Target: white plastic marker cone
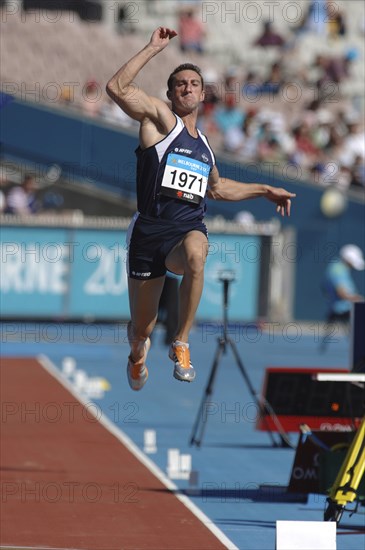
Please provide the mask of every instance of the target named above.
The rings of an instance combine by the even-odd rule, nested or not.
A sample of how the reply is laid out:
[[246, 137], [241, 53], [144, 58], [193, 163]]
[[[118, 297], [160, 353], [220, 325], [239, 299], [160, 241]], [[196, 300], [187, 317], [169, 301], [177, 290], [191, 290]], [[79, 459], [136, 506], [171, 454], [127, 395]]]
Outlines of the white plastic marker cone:
[[180, 454], [179, 449], [168, 449], [167, 473], [170, 479], [189, 479], [191, 473], [192, 463], [191, 454]]
[[149, 429], [144, 431], [144, 452], [148, 454], [152, 454], [157, 452], [156, 437], [156, 431], [154, 430]]
[[62, 364], [62, 372], [66, 377], [70, 377], [74, 372], [76, 368], [76, 360], [72, 357], [67, 356], [63, 359]]

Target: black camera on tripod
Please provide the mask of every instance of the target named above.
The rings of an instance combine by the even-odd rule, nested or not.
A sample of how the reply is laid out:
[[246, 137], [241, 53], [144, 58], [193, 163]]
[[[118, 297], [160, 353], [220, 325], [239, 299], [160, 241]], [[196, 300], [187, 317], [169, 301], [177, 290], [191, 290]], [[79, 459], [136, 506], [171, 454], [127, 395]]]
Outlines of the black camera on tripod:
[[[218, 339], [218, 343], [209, 377], [201, 403], [194, 423], [190, 441], [190, 445], [200, 446], [203, 438], [207, 422], [203, 421], [204, 416], [203, 412], [207, 402], [210, 402], [213, 391], [214, 382], [221, 357], [226, 353], [227, 348], [230, 348], [232, 352], [237, 365], [245, 381], [253, 399], [265, 422], [267, 423], [266, 413], [268, 410], [271, 417], [273, 413], [272, 408], [265, 399], [265, 404], [259, 399], [247, 373], [238, 352], [236, 344], [229, 336], [227, 331], [228, 323], [228, 306], [229, 284], [235, 280], [236, 274], [234, 270], [230, 269], [217, 271], [217, 279], [223, 283], [223, 319], [222, 334]], [[268, 433], [274, 446], [278, 446], [273, 436], [269, 425], [267, 424]], [[287, 438], [283, 439], [283, 434], [280, 432], [282, 444], [288, 442]]]

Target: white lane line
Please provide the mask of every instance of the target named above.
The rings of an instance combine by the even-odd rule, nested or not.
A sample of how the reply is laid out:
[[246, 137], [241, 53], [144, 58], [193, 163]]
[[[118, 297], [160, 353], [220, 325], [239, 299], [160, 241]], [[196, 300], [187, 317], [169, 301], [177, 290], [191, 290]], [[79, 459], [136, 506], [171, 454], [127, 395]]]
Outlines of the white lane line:
[[[94, 415], [97, 420], [125, 446], [134, 456], [170, 490], [174, 492], [174, 496], [180, 501], [205, 525], [228, 550], [240, 550], [214, 523], [209, 517], [205, 514], [185, 495], [179, 494], [179, 489], [152, 460], [147, 457], [125, 433], [104, 415]], [[58, 369], [50, 359], [46, 355], [40, 354], [37, 359], [44, 369], [55, 378], [83, 405], [90, 405], [90, 401], [88, 401], [78, 394], [72, 386], [62, 375]], [[88, 414], [94, 414], [94, 411], [88, 406]]]

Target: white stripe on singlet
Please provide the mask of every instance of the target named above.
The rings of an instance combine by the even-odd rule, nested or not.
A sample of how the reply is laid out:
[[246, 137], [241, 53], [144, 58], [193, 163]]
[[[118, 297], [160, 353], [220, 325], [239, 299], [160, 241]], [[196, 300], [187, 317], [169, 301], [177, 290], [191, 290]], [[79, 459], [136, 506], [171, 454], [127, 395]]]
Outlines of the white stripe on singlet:
[[185, 126], [182, 120], [174, 113], [176, 120], [176, 124], [172, 131], [160, 142], [155, 145], [155, 148], [158, 155], [159, 163], [161, 161], [166, 151], [170, 144], [171, 144], [184, 128]]
[[212, 156], [213, 163], [215, 166], [216, 162], [216, 161], [214, 153], [209, 144], [208, 140], [205, 135], [201, 133], [199, 129], [198, 128], [198, 133], [201, 138], [209, 150]]

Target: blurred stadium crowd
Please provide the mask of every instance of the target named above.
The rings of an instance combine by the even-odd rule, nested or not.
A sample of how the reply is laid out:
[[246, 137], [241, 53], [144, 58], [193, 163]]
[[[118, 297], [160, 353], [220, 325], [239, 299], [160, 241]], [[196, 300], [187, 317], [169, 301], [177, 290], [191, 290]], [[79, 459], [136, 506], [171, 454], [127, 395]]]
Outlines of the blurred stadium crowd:
[[144, 70], [136, 82], [152, 94], [165, 99], [166, 81], [170, 70], [182, 62], [189, 61], [202, 66], [206, 88], [206, 99], [201, 108], [199, 123], [201, 130], [207, 134], [216, 152], [246, 164], [259, 164], [267, 171], [299, 178], [323, 186], [334, 186], [362, 194], [365, 186], [364, 89], [364, 3], [359, 0], [299, 0], [295, 2], [217, 2], [164, 0], [111, 1], [61, 0], [1, 0], [1, 91], [24, 100], [43, 103], [58, 109], [70, 109], [101, 122], [134, 130], [136, 124], [109, 100], [105, 92], [105, 84], [127, 58], [144, 46], [154, 28], [161, 25], [177, 29], [180, 34], [165, 52], [163, 62], [153, 60]]

